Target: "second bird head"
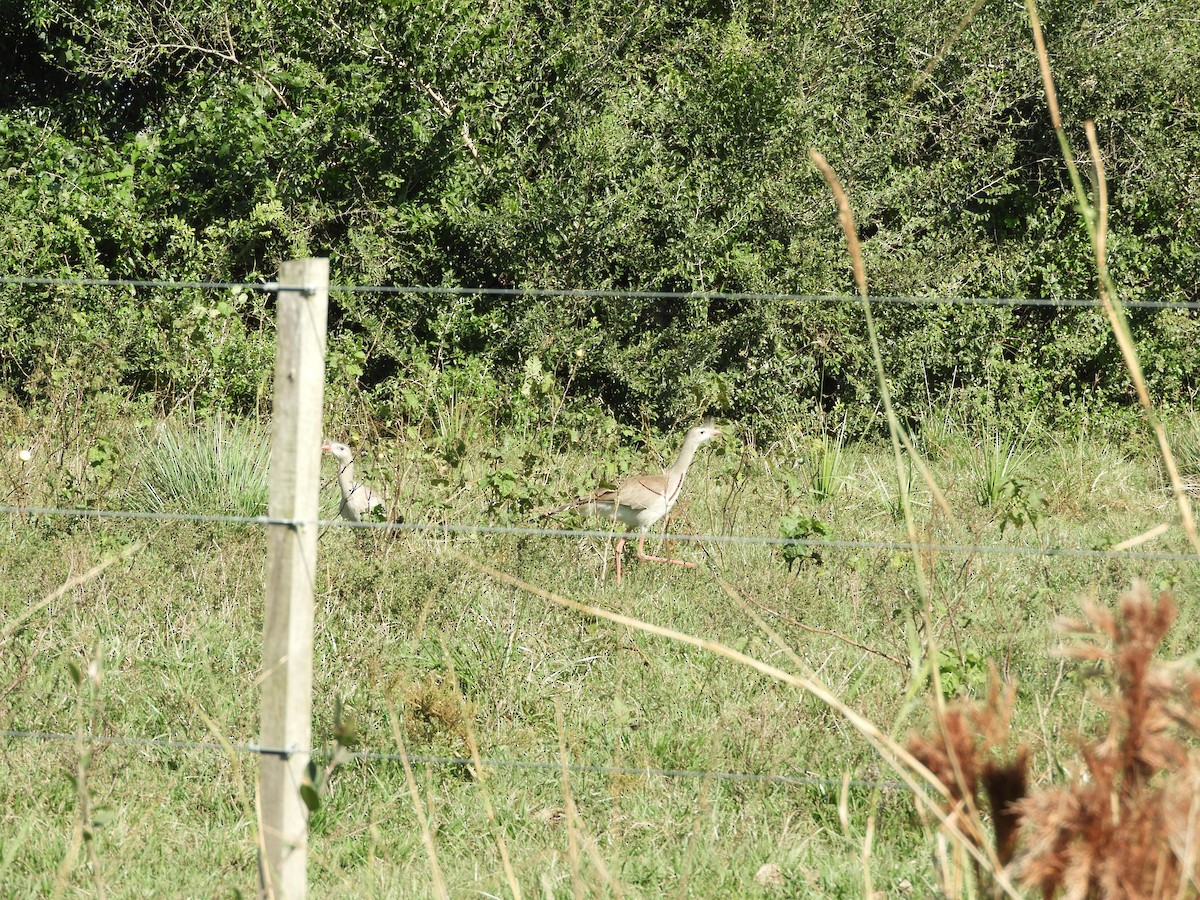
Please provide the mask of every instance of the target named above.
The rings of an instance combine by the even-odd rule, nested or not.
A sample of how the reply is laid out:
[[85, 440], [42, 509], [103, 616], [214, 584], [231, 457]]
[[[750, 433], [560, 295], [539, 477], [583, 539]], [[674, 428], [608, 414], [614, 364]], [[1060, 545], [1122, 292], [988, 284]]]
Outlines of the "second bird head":
[[339, 462], [345, 465], [353, 462], [353, 454], [349, 446], [345, 444], [326, 440], [322, 445], [322, 451], [327, 452], [334, 456]]

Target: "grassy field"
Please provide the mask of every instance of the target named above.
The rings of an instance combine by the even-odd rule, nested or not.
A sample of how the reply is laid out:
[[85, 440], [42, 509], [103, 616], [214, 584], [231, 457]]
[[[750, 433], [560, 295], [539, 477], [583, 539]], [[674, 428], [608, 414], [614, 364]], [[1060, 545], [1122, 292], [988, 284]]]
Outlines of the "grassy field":
[[[913, 684], [911, 648], [938, 647], [943, 690], [968, 697], [984, 693], [990, 668], [1018, 687], [1013, 731], [1030, 749], [1037, 783], [1061, 779], [1074, 765], [1075, 736], [1097, 724], [1083, 667], [1053, 655], [1055, 616], [1077, 614], [1082, 598], [1110, 605], [1135, 577], [1174, 591], [1182, 613], [1166, 649], [1182, 654], [1197, 614], [1197, 566], [1186, 561], [989, 552], [993, 546], [1104, 549], [1168, 523], [1141, 551], [1188, 551], [1175, 506], [1149, 442], [997, 435], [930, 422], [920, 440], [949, 508], [941, 509], [917, 473], [906, 474], [922, 539], [962, 548], [922, 552], [857, 546], [794, 550], [754, 543], [671, 542], [671, 554], [703, 564], [700, 569], [628, 563], [622, 586], [611, 579], [611, 541], [592, 537], [325, 530], [317, 563], [314, 735], [332, 749], [337, 706], [357, 725], [358, 748], [393, 758], [358, 758], [335, 769], [311, 828], [310, 887], [315, 897], [432, 896], [434, 876], [401, 762], [393, 713], [410, 755], [463, 758], [474, 740], [484, 758], [542, 766], [486, 766], [485, 778], [452, 764], [416, 765], [415, 786], [451, 896], [512, 896], [499, 848], [505, 847], [524, 896], [862, 896], [867, 885], [890, 896], [934, 894], [933, 841], [894, 774], [844, 718], [813, 697], [709, 651], [567, 609], [483, 571], [479, 562], [558, 595], [721, 644], [788, 671], [812, 671], [843, 701], [898, 738], [929, 723], [928, 684]], [[245, 744], [257, 741], [265, 540], [258, 526], [8, 515], [0, 540], [0, 727], [12, 731]], [[186, 747], [106, 744], [0, 737], [0, 895], [236, 896], [256, 889], [255, 756]], [[240, 514], [259, 512], [263, 498], [262, 429], [241, 423], [111, 424], [97, 432], [49, 435], [12, 413], [4, 447], [8, 503]], [[890, 447], [795, 436], [767, 449], [749, 446], [734, 433], [700, 451], [670, 532], [764, 537], [807, 534], [845, 542], [901, 542], [906, 538]], [[663, 465], [676, 438], [637, 444], [620, 433], [553, 445], [518, 434], [501, 446], [451, 429], [381, 441], [360, 459], [361, 475], [386, 488], [404, 522], [587, 527], [582, 520], [539, 521], [535, 512], [604, 478]], [[143, 548], [35, 610], [60, 584], [136, 543]], [[330, 517], [338, 506], [331, 461], [323, 497]], [[720, 773], [791, 777], [792, 781], [732, 779]], [[746, 608], [765, 618], [781, 641], [761, 631]], [[930, 587], [927, 605], [919, 595], [918, 563]], [[691, 772], [634, 775], [609, 767]], [[1195, 428], [1180, 428], [1180, 447], [1195, 439]]]

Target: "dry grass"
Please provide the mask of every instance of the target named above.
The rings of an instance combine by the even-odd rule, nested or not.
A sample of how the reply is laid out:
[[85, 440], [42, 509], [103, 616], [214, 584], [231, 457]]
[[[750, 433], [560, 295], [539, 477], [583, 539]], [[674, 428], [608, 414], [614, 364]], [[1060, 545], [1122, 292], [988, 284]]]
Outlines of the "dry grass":
[[[1155, 599], [1141, 582], [1121, 597], [1117, 613], [1093, 603], [1085, 604], [1085, 619], [1060, 621], [1059, 630], [1078, 639], [1061, 652], [1105, 674], [1098, 702], [1108, 718], [1103, 733], [1081, 741], [1076, 772], [1064, 785], [1027, 786], [1028, 754], [1024, 747], [1008, 752], [1013, 686], [1002, 691], [995, 682], [986, 701], [940, 710], [930, 733], [911, 737], [908, 748], [948, 787], [947, 815], [979, 848], [991, 841], [998, 859], [1024, 885], [1048, 897], [1186, 897], [1200, 882], [1200, 756], [1186, 742], [1200, 731], [1200, 675], [1190, 663], [1166, 663], [1154, 658], [1176, 617], [1175, 601], [1164, 591]], [[963, 896], [972, 877], [988, 884], [996, 874], [977, 867], [966, 873], [961, 857], [948, 857], [940, 872], [943, 890], [950, 896]], [[992, 829], [984, 829], [975, 811], [985, 799], [992, 816]]]

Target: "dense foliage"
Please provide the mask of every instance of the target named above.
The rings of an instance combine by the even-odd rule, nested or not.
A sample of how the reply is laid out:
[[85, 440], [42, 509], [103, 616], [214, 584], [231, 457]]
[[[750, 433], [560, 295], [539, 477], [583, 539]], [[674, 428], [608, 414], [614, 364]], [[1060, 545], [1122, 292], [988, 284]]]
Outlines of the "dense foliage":
[[[808, 148], [821, 149], [846, 183], [856, 210], [873, 295], [1091, 298], [1096, 276], [1048, 119], [1025, 12], [1018, 5], [985, 2], [962, 30], [965, 3], [861, 0], [804, 3], [598, 0], [549, 5], [525, 0], [205, 2], [4, 0], [0, 32], [9, 51], [0, 62], [1, 275], [235, 281], [271, 279], [281, 259], [328, 254], [335, 284], [848, 294], [851, 274], [826, 187], [807, 159]], [[861, 313], [852, 303], [754, 299], [530, 298], [337, 292], [330, 353], [334, 378], [362, 386], [385, 426], [419, 415], [434, 380], [493, 396], [502, 416], [536, 390], [568, 392], [573, 406], [665, 423], [711, 414], [734, 416], [766, 432], [822, 409], [864, 428], [880, 422]], [[1175, 0], [1055, 0], [1041, 9], [1070, 138], [1083, 152], [1082, 122], [1096, 119], [1112, 193], [1111, 266], [1124, 300], [1196, 300], [1200, 269], [1199, 20]], [[259, 403], [270, 374], [270, 297], [249, 292], [20, 286], [0, 288], [0, 385], [20, 398], [35, 398], [64, 380], [103, 393], [239, 409]], [[909, 416], [954, 400], [971, 413], [1052, 420], [1127, 407], [1131, 393], [1102, 313], [1092, 310], [906, 304], [878, 309], [897, 404]], [[1138, 312], [1132, 320], [1154, 392], [1165, 401], [1189, 399], [1200, 370], [1200, 325], [1192, 312]]]

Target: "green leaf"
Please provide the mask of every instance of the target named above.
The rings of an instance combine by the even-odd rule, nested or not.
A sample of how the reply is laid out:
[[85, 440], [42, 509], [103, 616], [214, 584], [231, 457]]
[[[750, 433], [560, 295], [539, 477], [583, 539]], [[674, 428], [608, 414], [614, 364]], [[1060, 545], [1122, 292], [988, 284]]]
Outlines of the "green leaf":
[[320, 809], [321, 803], [321, 798], [319, 793], [313, 785], [308, 783], [302, 783], [299, 789], [301, 798], [310, 813], [315, 813]]

